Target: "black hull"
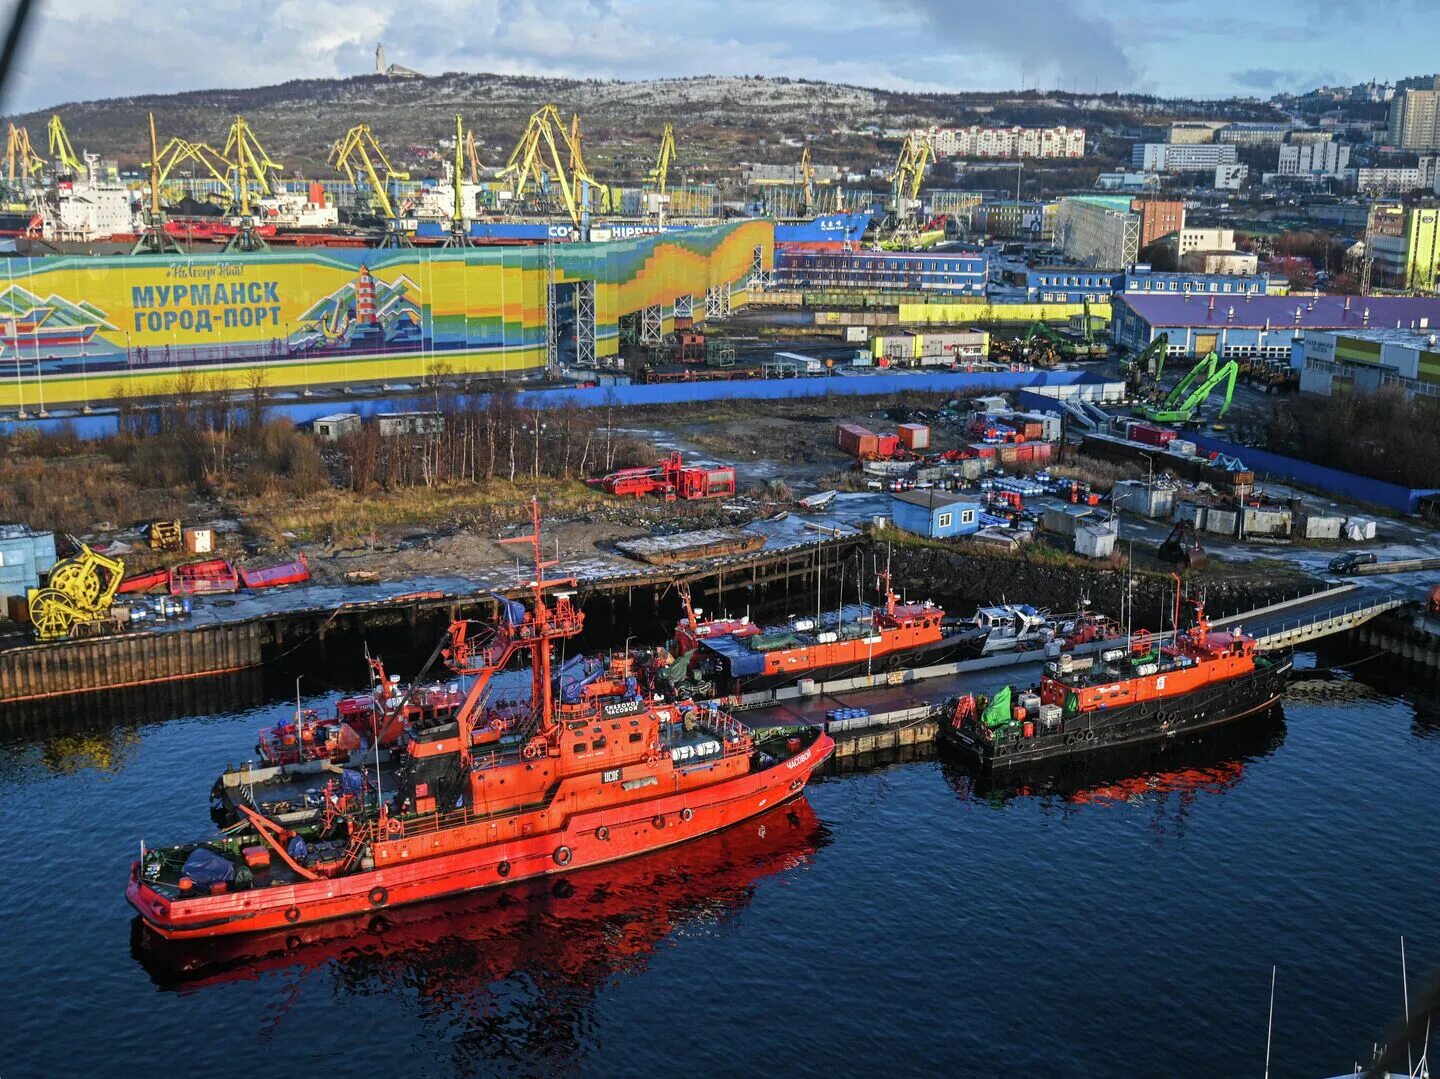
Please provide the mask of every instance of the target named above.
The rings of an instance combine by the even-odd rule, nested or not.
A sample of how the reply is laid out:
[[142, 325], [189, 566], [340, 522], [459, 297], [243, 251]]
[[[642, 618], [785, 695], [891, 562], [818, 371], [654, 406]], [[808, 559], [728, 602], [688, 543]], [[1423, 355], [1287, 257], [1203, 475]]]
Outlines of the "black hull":
[[1287, 654], [1248, 675], [1207, 686], [1177, 697], [1069, 717], [1057, 731], [1038, 730], [1032, 738], [990, 739], [969, 724], [959, 729], [943, 721], [939, 734], [941, 743], [977, 760], [983, 767], [1006, 768], [1049, 759], [1081, 755], [1173, 738], [1214, 727], [1270, 709], [1283, 696], [1293, 661]]
[[954, 662], [970, 658], [976, 654], [972, 631], [966, 631], [944, 639], [926, 648], [900, 650], [867, 660], [808, 669], [798, 669], [772, 675], [762, 675], [736, 679], [723, 672], [713, 676], [717, 687], [726, 696], [788, 687], [803, 679], [812, 679], [818, 682], [831, 681]]

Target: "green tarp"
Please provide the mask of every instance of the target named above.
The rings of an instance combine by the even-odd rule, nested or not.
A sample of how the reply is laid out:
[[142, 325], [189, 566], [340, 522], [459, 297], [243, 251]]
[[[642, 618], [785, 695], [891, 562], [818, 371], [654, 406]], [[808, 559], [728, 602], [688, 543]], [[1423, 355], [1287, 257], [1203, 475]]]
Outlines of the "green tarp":
[[981, 718], [983, 723], [988, 727], [992, 729], [998, 728], [1010, 722], [1012, 718], [1012, 687], [1006, 686], [995, 694], [987, 706]]

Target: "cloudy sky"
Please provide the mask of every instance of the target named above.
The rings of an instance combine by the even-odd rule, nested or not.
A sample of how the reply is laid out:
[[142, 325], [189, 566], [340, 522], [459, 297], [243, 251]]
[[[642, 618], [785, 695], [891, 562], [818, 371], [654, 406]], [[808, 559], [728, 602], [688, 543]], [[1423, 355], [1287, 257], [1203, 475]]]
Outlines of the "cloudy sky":
[[401, 4], [323, 0], [124, 0], [40, 0], [18, 76], [6, 92], [6, 111], [138, 93], [264, 85], [295, 78], [343, 76], [371, 71], [375, 42], [384, 41], [389, 59], [432, 75], [449, 70], [626, 78], [703, 74], [770, 74], [924, 90], [994, 89], [1024, 86], [1142, 90], [1162, 94], [1211, 95], [1256, 94], [1425, 73], [1440, 65], [1429, 49], [1440, 23], [1432, 0], [1372, 0], [1343, 4], [1327, 0], [1102, 0], [565, 0], [408, 0]]

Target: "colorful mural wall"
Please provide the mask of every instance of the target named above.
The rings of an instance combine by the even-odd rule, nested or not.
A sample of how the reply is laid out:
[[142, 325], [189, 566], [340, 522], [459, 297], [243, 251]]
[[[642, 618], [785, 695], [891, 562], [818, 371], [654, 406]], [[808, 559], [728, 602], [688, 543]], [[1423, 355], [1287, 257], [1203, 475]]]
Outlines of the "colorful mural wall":
[[[122, 390], [133, 397], [169, 393], [182, 372], [192, 372], [198, 389], [245, 389], [259, 375], [271, 389], [395, 382], [448, 372], [523, 376], [545, 364], [547, 255], [543, 247], [397, 250], [316, 249], [237, 256], [211, 255], [178, 258], [69, 256], [10, 260], [0, 267], [0, 407], [40, 408], [107, 401]], [[619, 317], [658, 304], [669, 318], [676, 297], [693, 296], [701, 312], [707, 287], [745, 280], [758, 246], [768, 268], [773, 256], [773, 224], [756, 220], [603, 243], [555, 245], [553, 252], [556, 284], [595, 281], [597, 353], [616, 353]]]

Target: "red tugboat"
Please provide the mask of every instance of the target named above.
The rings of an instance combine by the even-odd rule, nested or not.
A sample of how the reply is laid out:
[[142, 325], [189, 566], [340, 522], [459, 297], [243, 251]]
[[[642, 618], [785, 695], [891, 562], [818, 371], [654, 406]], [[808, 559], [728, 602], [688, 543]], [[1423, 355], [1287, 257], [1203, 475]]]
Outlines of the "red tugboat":
[[1182, 611], [1191, 612], [1185, 627], [1178, 630], [1172, 643], [1155, 646], [1148, 633], [1139, 633], [1129, 645], [1101, 653], [1099, 662], [1066, 655], [1047, 665], [1038, 693], [1015, 698], [1008, 686], [989, 701], [968, 695], [951, 700], [940, 728], [941, 741], [977, 759], [984, 766], [1014, 766], [1049, 758], [1168, 738], [1221, 724], [1271, 708], [1282, 696], [1293, 662], [1288, 652], [1274, 655], [1257, 652], [1255, 640], [1238, 631], [1213, 631], [1198, 600], [1183, 599], [1176, 576], [1175, 626], [1181, 627]]
[[[530, 607], [507, 602], [499, 619], [475, 633], [468, 622], [453, 623], [444, 657], [454, 672], [473, 679], [455, 721], [426, 727], [408, 739], [393, 781], [396, 789], [380, 796], [326, 799], [322, 811], [291, 827], [243, 805], [243, 821], [205, 842], [148, 850], [132, 866], [126, 897], [148, 927], [166, 938], [196, 938], [274, 930], [359, 914], [624, 859], [718, 831], [800, 795], [809, 777], [833, 750], [834, 742], [819, 728], [788, 729], [757, 735], [715, 705], [594, 697], [567, 705], [552, 698], [552, 645], [580, 633], [584, 619], [565, 592], [549, 593], [575, 581], [545, 579], [537, 505], [530, 534], [511, 541], [531, 544], [535, 570]], [[480, 725], [487, 685], [519, 653], [529, 654], [532, 716], [513, 731], [501, 732]]]

